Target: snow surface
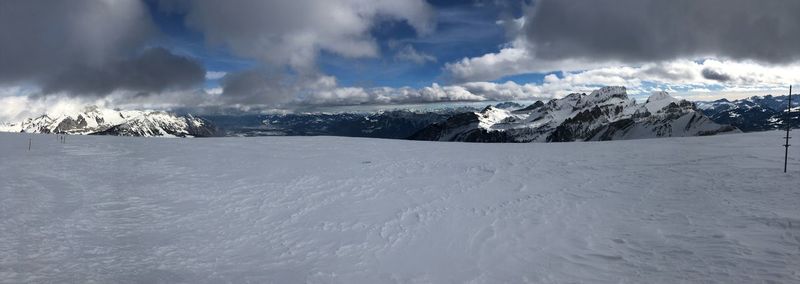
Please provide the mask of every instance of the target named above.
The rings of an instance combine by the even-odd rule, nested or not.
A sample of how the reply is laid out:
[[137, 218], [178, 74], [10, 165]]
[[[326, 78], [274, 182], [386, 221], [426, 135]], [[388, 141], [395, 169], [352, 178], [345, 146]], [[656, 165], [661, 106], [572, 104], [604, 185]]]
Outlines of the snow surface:
[[[690, 282], [747, 283], [800, 282], [800, 147], [790, 147], [790, 174], [781, 173], [783, 148], [778, 147], [781, 131], [718, 136], [605, 142], [536, 144], [478, 144], [322, 137], [289, 137], [177, 139], [71, 136], [62, 145], [54, 135], [0, 133], [0, 282], [107, 283], [509, 283], [667, 283]], [[26, 151], [32, 137], [32, 151]]]

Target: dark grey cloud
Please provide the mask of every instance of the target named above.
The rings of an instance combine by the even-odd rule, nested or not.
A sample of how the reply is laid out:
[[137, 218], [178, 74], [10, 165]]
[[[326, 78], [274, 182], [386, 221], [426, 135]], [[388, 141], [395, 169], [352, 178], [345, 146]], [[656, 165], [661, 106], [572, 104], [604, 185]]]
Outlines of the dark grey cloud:
[[702, 73], [702, 76], [706, 79], [722, 82], [726, 82], [731, 80], [730, 76], [721, 72], [708, 68], [704, 68], [701, 73]]
[[227, 74], [222, 80], [221, 84], [223, 91], [222, 97], [224, 101], [232, 103], [249, 104], [281, 104], [289, 102], [295, 94], [293, 92], [297, 91], [299, 84], [286, 73], [280, 70], [274, 70], [262, 68], [250, 70]]
[[106, 1], [86, 0], [64, 1], [36, 0], [0, 0], [0, 69], [0, 83], [24, 80], [37, 79], [44, 75], [61, 72], [64, 68], [78, 64], [102, 64], [117, 57], [134, 51], [143, 44], [155, 31], [144, 5], [138, 1]]
[[205, 69], [200, 63], [193, 59], [176, 55], [163, 48], [150, 48], [134, 58], [110, 62], [99, 66], [80, 65], [71, 67], [64, 72], [44, 80], [42, 88], [44, 93], [64, 92], [73, 96], [104, 95], [117, 90], [127, 90], [146, 94], [162, 92], [167, 90], [192, 87], [201, 84], [205, 77]]
[[667, 66], [658, 64], [660, 65], [649, 66], [642, 69], [642, 73], [645, 75], [653, 76], [658, 78], [662, 78], [666, 80], [677, 81], [686, 80], [690, 80], [695, 77], [695, 73], [691, 70], [675, 68], [670, 68]]
[[561, 0], [539, 0], [530, 9], [526, 17], [524, 33], [538, 58], [553, 59], [582, 58], [596, 60], [617, 60], [629, 62], [641, 62], [710, 56], [737, 59], [749, 59], [773, 63], [787, 63], [800, 60], [800, 17], [796, 16], [800, 8], [800, 0], [773, 0], [765, 1], [743, 0]]
[[44, 94], [55, 92], [65, 92], [72, 96], [103, 96], [115, 90], [123, 89], [145, 93], [156, 92], [197, 83], [198, 73], [201, 80], [204, 72], [199, 64], [192, 60], [174, 55], [163, 49], [153, 49], [142, 52], [145, 46], [158, 32], [143, 1], [132, 0], [118, 1], [84, 0], [2, 0], [0, 4], [0, 85], [31, 84], [41, 87]]

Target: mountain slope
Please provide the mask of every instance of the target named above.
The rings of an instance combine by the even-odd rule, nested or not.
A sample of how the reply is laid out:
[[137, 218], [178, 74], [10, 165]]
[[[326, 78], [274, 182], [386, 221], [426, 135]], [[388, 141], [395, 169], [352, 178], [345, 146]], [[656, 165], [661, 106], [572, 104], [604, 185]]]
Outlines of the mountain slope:
[[715, 123], [696, 109], [694, 103], [676, 99], [663, 92], [653, 93], [644, 104], [638, 104], [628, 97], [624, 87], [604, 87], [588, 95], [575, 93], [560, 99], [555, 99], [546, 103], [538, 102], [528, 107], [514, 111], [505, 110], [490, 106], [479, 112], [461, 114], [453, 117], [444, 122], [433, 124], [409, 137], [415, 140], [482, 142], [551, 142], [634, 139], [665, 137], [710, 135], [718, 133], [739, 132], [735, 127]]
[[160, 111], [122, 111], [106, 109], [90, 106], [79, 112], [56, 115], [47, 114], [19, 122], [0, 125], [0, 132], [52, 133], [82, 135], [146, 136], [202, 137], [216, 136], [216, 128], [206, 120], [189, 115], [185, 116], [180, 116]]
[[[699, 102], [698, 107], [704, 114], [708, 116], [717, 123], [728, 124], [732, 125], [746, 132], [772, 130], [785, 127], [784, 121], [787, 119], [786, 112], [788, 104], [788, 96], [768, 96], [754, 96], [749, 98], [731, 101], [725, 99], [709, 102]], [[800, 113], [794, 111], [791, 116], [792, 127], [800, 127]], [[796, 108], [800, 105], [800, 97], [795, 97], [791, 105]]]

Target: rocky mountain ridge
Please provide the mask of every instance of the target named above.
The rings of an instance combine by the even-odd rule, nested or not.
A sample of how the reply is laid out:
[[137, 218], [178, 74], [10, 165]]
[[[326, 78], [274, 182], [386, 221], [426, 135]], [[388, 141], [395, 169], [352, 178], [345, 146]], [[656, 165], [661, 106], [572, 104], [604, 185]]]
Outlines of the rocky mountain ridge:
[[560, 99], [554, 99], [547, 102], [537, 102], [527, 107], [517, 110], [505, 110], [490, 106], [479, 112], [463, 113], [452, 117], [445, 122], [433, 124], [412, 135], [409, 139], [439, 141], [488, 142], [559, 142], [634, 139], [664, 137], [710, 135], [721, 133], [740, 132], [735, 127], [715, 123], [697, 109], [694, 103], [684, 100], [679, 100], [664, 92], [653, 93], [644, 104], [637, 104], [635, 100], [629, 98], [625, 87], [604, 87], [589, 94], [574, 93]]
[[218, 135], [216, 128], [207, 120], [189, 115], [181, 116], [162, 111], [124, 111], [100, 108], [95, 106], [89, 106], [78, 112], [60, 114], [56, 115], [46, 114], [33, 118], [29, 118], [19, 122], [0, 124], [0, 132], [14, 132], [83, 135], [101, 135], [161, 137], [209, 137]]

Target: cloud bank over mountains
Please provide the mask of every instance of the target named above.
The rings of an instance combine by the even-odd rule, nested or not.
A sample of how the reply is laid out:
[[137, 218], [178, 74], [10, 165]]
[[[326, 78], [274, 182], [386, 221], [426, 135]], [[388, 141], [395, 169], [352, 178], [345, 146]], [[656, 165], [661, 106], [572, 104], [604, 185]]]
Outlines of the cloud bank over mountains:
[[613, 60], [625, 62], [648, 62], [692, 58], [717, 57], [736, 60], [753, 60], [770, 63], [783, 64], [800, 60], [800, 39], [797, 35], [800, 30], [800, 18], [796, 14], [800, 9], [800, 2], [791, 0], [756, 1], [744, 0], [578, 0], [571, 1], [541, 0], [528, 9], [522, 33], [530, 43], [536, 57], [547, 60], [583, 58], [589, 60]]
[[[7, 118], [42, 107], [56, 108], [87, 103], [126, 107], [233, 106], [262, 105], [286, 108], [308, 105], [396, 104], [446, 101], [525, 100], [559, 97], [571, 92], [584, 92], [602, 85], [626, 85], [633, 95], [661, 89], [680, 94], [744, 95], [782, 90], [787, 84], [800, 82], [800, 18], [793, 14], [800, 9], [800, 2], [789, 0], [758, 1], [740, 0], [599, 0], [477, 1], [457, 4], [410, 0], [305, 0], [291, 1], [269, 0], [192, 1], [184, 0], [123, 1], [101, 0], [7, 0], [0, 3], [0, 101], [5, 107], [0, 116]], [[336, 58], [347, 67], [358, 68], [366, 62], [382, 60], [411, 70], [427, 70], [428, 83], [411, 86], [383, 86], [340, 81], [340, 73], [330, 71], [324, 58]], [[505, 41], [472, 55], [453, 57], [454, 44], [436, 46], [444, 41], [469, 39], [469, 34], [453, 35], [459, 24], [486, 18], [495, 26]], [[221, 69], [197, 49], [222, 49], [232, 57], [251, 62], [250, 67]], [[164, 38], [174, 37], [176, 29], [197, 38], [182, 46], [166, 44]], [[491, 7], [502, 12], [482, 18], [466, 18]], [[489, 35], [495, 30], [474, 30], [474, 34]], [[534, 77], [530, 81], [516, 78], [528, 74]], [[382, 76], [393, 77], [400, 69]]]
[[[670, 1], [648, 0], [578, 0], [574, 1], [540, 0], [526, 7], [524, 15], [515, 21], [516, 25], [508, 25], [515, 37], [498, 51], [445, 64], [446, 73], [456, 81], [492, 80], [516, 74], [558, 72], [585, 72], [597, 73], [596, 69], [631, 67], [650, 70], [649, 77], [659, 83], [679, 85], [687, 84], [742, 88], [746, 84], [768, 85], [798, 82], [798, 76], [786, 72], [795, 70], [800, 56], [800, 19], [793, 14], [800, 9], [800, 2], [788, 0], [766, 1], [732, 0], [682, 0]], [[704, 64], [708, 59], [717, 69], [686, 70], [674, 68], [688, 61]], [[738, 68], [744, 66], [752, 67], [767, 74], [750, 74]]]

